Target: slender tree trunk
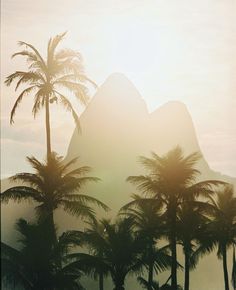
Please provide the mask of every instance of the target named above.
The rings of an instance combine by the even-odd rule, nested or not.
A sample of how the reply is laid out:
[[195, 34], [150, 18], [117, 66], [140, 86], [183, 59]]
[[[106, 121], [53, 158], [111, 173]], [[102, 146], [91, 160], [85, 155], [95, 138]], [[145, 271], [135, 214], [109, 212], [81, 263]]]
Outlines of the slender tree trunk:
[[99, 273], [99, 290], [103, 290], [104, 286], [104, 284], [103, 273], [101, 273], [103, 272]]
[[48, 231], [47, 235], [47, 239], [50, 245], [51, 251], [56, 246], [58, 242], [57, 240], [57, 236], [56, 229], [54, 221], [53, 210], [51, 210], [47, 213], [47, 217], [46, 217], [44, 222], [45, 222], [47, 226], [46, 227]]
[[171, 268], [171, 285], [173, 290], [177, 290], [177, 269], [176, 262], [177, 258], [176, 241], [175, 237], [172, 237], [171, 244], [172, 259]]
[[222, 255], [223, 257], [223, 266], [224, 278], [225, 286], [225, 290], [229, 290], [229, 280], [228, 276], [227, 261], [227, 254], [226, 245], [223, 245]]
[[177, 290], [177, 258], [176, 239], [176, 207], [174, 204], [171, 210], [171, 231], [170, 235], [171, 253], [172, 257], [171, 266], [171, 286], [173, 290]]
[[185, 256], [185, 275], [184, 286], [184, 290], [189, 290], [190, 274], [190, 259], [189, 250], [187, 249], [186, 248], [184, 252]]
[[153, 280], [153, 262], [151, 261], [149, 265], [148, 280], [148, 290], [152, 290]]
[[153, 282], [153, 276], [154, 264], [153, 260], [154, 252], [154, 245], [153, 247], [154, 243], [153, 238], [149, 238], [148, 247], [147, 249], [148, 253], [147, 252], [148, 256], [148, 290], [152, 290]]
[[47, 158], [48, 160], [51, 155], [51, 142], [50, 125], [50, 119], [49, 102], [49, 96], [47, 96], [46, 99], [45, 109], [46, 113], [45, 111], [46, 128], [46, 136], [47, 152]]

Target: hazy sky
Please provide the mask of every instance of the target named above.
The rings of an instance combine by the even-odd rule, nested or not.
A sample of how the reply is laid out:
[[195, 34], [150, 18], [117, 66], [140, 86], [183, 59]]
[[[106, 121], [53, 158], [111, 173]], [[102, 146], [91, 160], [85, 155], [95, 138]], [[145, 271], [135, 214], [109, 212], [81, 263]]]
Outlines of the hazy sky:
[[[2, 138], [1, 142], [2, 164], [1, 176], [7, 176], [25, 169], [25, 156], [34, 154], [41, 159], [45, 151], [44, 119], [42, 115], [34, 121], [31, 115], [31, 102], [25, 101], [17, 113], [14, 127], [9, 125], [9, 113], [16, 96], [13, 87], [7, 89], [3, 84], [4, 78], [13, 71], [25, 68], [23, 61], [19, 59], [10, 60], [10, 56], [18, 49], [16, 41], [21, 40], [32, 43], [43, 52], [49, 37], [61, 32], [69, 31], [63, 44], [83, 53], [87, 74], [100, 85], [113, 72], [122, 72], [133, 82], [147, 103], [150, 111], [169, 100], [180, 100], [186, 104], [193, 118], [202, 150], [210, 166], [217, 171], [236, 176], [236, 38], [236, 0], [157, 0], [135, 1], [121, 0], [117, 1], [107, 0], [72, 0], [62, 1], [2, 0], [1, 51], [2, 66], [1, 71], [1, 96], [2, 100], [1, 113]], [[62, 154], [65, 154], [74, 126], [71, 118], [62, 110], [53, 115], [53, 147]]]

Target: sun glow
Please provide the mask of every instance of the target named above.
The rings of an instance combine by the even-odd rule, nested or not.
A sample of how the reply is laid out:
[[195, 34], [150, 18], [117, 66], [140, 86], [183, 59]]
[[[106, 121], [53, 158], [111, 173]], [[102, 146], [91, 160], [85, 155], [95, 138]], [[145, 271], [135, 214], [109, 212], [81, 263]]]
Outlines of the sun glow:
[[[234, 174], [236, 167], [233, 163], [235, 152], [235, 129], [231, 124], [235, 123], [235, 94], [236, 90], [235, 73], [236, 69], [235, 56], [236, 44], [235, 1], [230, 1], [226, 4], [221, 1], [209, 0], [191, 1], [187, 0], [151, 1], [113, 1], [80, 1], [70, 0], [67, 6], [64, 1], [49, 1], [33, 2], [25, 0], [19, 4], [15, 1], [3, 1], [2, 10], [2, 35], [3, 43], [1, 48], [3, 57], [1, 74], [2, 80], [17, 67], [25, 67], [24, 62], [19, 59], [13, 61], [9, 58], [17, 49], [17, 40], [27, 41], [39, 48], [41, 52], [45, 51], [47, 39], [52, 36], [68, 30], [63, 46], [72, 48], [81, 52], [83, 56], [87, 75], [100, 86], [111, 73], [120, 72], [126, 75], [135, 85], [146, 102], [151, 112], [160, 105], [170, 100], [178, 100], [184, 102], [190, 111], [196, 128], [201, 146], [210, 164], [218, 170]], [[4, 96], [1, 109], [3, 120], [7, 120], [15, 95], [13, 90], [4, 88]], [[63, 144], [72, 132], [74, 127], [73, 121], [64, 113], [59, 116], [66, 129], [65, 138], [61, 137], [57, 144]], [[26, 113], [30, 114], [31, 107], [24, 104], [18, 113], [17, 121], [19, 128], [26, 117]], [[3, 132], [12, 132], [18, 127], [11, 127], [4, 121]], [[63, 135], [63, 128], [59, 125], [57, 136]], [[58, 151], [65, 152], [66, 146], [59, 145]], [[215, 155], [222, 156], [221, 160], [215, 161]], [[221, 136], [226, 135], [222, 143]], [[228, 154], [225, 162], [225, 150]], [[36, 13], [38, 21], [35, 21]]]

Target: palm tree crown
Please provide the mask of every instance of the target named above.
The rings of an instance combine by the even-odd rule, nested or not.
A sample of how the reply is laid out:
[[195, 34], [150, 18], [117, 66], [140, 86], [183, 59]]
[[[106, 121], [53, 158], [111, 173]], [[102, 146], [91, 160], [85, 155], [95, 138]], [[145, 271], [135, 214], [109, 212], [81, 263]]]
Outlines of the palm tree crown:
[[54, 37], [49, 40], [47, 50], [47, 55], [45, 59], [34, 46], [28, 43], [20, 41], [18, 45], [26, 47], [22, 51], [14, 53], [12, 57], [19, 56], [27, 57], [28, 71], [17, 71], [7, 77], [5, 82], [7, 86], [11, 85], [13, 81], [17, 80], [15, 91], [22, 85], [27, 85], [19, 95], [12, 109], [10, 119], [11, 125], [14, 121], [14, 117], [17, 109], [23, 98], [30, 94], [34, 96], [34, 104], [32, 110], [34, 117], [36, 116], [41, 108], [45, 106], [46, 116], [47, 151], [48, 155], [51, 153], [50, 126], [50, 113], [49, 108], [54, 102], [59, 103], [67, 110], [71, 112], [78, 128], [79, 128], [79, 119], [77, 114], [67, 96], [68, 92], [73, 95], [84, 105], [86, 105], [88, 101], [88, 91], [86, 83], [89, 82], [95, 85], [84, 73], [81, 54], [71, 49], [63, 49], [57, 50], [58, 45], [62, 40], [66, 33], [64, 33]]
[[11, 187], [1, 194], [1, 198], [2, 202], [7, 202], [11, 200], [18, 202], [25, 200], [32, 200], [39, 204], [36, 208], [39, 217], [44, 217], [52, 214], [54, 210], [61, 208], [69, 214], [91, 219], [95, 219], [95, 211], [87, 204], [94, 204], [99, 206], [106, 210], [109, 208], [106, 205], [95, 198], [87, 195], [78, 193], [87, 182], [95, 182], [99, 180], [98, 178], [85, 176], [91, 169], [87, 166], [80, 167], [69, 171], [70, 166], [77, 162], [77, 157], [65, 164], [60, 156], [53, 152], [49, 158], [43, 164], [34, 157], [27, 157], [27, 159], [35, 171], [35, 173], [19, 173], [10, 178], [13, 181], [19, 181], [27, 185]]

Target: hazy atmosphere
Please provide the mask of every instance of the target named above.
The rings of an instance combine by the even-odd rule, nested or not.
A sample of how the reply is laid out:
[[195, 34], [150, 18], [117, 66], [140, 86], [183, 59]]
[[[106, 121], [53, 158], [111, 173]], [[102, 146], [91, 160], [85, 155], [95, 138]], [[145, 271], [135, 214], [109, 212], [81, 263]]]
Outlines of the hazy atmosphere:
[[[236, 61], [235, 57], [236, 45], [236, 1], [209, 0], [191, 1], [193, 0], [144, 1], [48, 1], [44, 0], [39, 2], [3, 0], [1, 4], [1, 27], [1, 53], [2, 57], [1, 78], [1, 92], [2, 102], [1, 111], [2, 141], [1, 175], [6, 177], [26, 166], [24, 159], [28, 152], [28, 147], [37, 157], [42, 156], [44, 145], [43, 133], [44, 129], [40, 115], [34, 122], [30, 114], [32, 102], [24, 101], [18, 112], [14, 126], [9, 126], [9, 113], [15, 99], [13, 87], [7, 88], [3, 85], [4, 78], [17, 66], [24, 68], [24, 64], [20, 58], [11, 60], [11, 56], [17, 49], [17, 42], [21, 40], [32, 43], [43, 52], [46, 47], [45, 42], [54, 34], [69, 31], [63, 44], [81, 52], [83, 56], [87, 73], [98, 85], [102, 84], [111, 73], [120, 72], [126, 75], [134, 84], [146, 102], [150, 111], [170, 100], [180, 100], [186, 104], [192, 116], [201, 148], [209, 164], [214, 170], [234, 176], [236, 171], [236, 114]], [[56, 150], [62, 154], [66, 152], [74, 127], [73, 120], [63, 111], [53, 119], [52, 126], [56, 128], [54, 143]]]
[[63, 1], [1, 0], [1, 7], [1, 255], [2, 290], [184, 290], [236, 290], [236, 0], [71, 0]]

